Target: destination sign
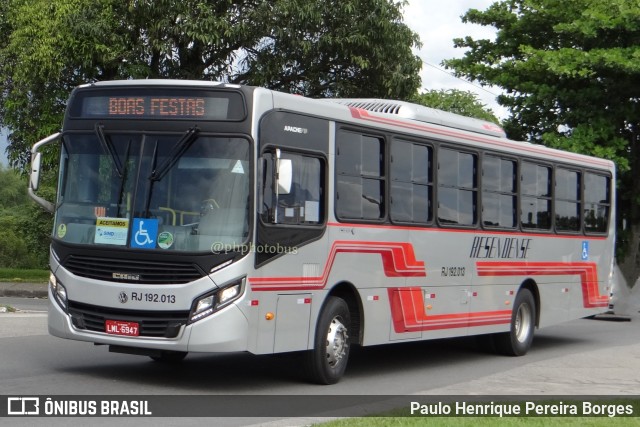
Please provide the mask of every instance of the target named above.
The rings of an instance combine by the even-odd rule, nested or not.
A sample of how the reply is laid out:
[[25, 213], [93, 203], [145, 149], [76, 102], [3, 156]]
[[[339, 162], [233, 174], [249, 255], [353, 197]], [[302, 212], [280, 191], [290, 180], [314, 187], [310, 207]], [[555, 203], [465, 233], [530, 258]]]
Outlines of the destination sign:
[[128, 89], [117, 88], [112, 90], [107, 90], [80, 92], [72, 100], [69, 112], [71, 117], [94, 119], [100, 118], [109, 119], [144, 119], [148, 120], [185, 119], [212, 120], [242, 120], [244, 116], [244, 103], [241, 95], [236, 92], [218, 92], [198, 90], [170, 90], [146, 89]]
[[177, 98], [147, 97], [108, 97], [108, 115], [113, 116], [158, 116], [177, 117], [202, 118], [207, 116], [207, 105], [204, 98], [200, 97], [181, 97]]

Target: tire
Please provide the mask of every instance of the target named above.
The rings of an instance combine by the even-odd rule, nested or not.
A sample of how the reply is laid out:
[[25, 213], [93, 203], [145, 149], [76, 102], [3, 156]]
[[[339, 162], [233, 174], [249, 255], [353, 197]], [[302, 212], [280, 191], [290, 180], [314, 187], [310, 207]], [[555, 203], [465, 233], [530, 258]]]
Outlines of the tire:
[[312, 382], [324, 385], [334, 384], [338, 382], [345, 372], [350, 351], [349, 335], [351, 323], [350, 314], [347, 304], [343, 299], [331, 296], [327, 299], [318, 320], [315, 333], [314, 348], [306, 353], [306, 361], [307, 375]]
[[187, 356], [188, 352], [170, 351], [163, 351], [157, 356], [149, 356], [153, 361], [163, 363], [169, 363], [169, 364], [182, 362], [181, 361]]
[[497, 334], [493, 334], [493, 341], [497, 353], [510, 356], [521, 356], [527, 353], [531, 345], [533, 340], [536, 322], [536, 311], [535, 300], [530, 290], [526, 289], [521, 289], [516, 296], [513, 309], [510, 330], [509, 332]]

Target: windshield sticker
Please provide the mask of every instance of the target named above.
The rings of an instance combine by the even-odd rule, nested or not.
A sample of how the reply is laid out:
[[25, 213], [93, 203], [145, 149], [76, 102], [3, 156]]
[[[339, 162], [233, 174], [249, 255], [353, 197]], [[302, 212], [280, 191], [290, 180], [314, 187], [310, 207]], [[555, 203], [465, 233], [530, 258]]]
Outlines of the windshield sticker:
[[167, 249], [171, 247], [173, 245], [174, 239], [173, 235], [169, 232], [165, 231], [166, 232], [161, 232], [158, 236], [158, 246], [162, 249]]
[[158, 219], [134, 218], [133, 223], [131, 244], [129, 245], [133, 248], [140, 248], [151, 249], [155, 248], [156, 239], [158, 232]]
[[[94, 239], [94, 243], [99, 244], [122, 245], [122, 246], [126, 245], [129, 221], [128, 219], [118, 218], [100, 217], [96, 219], [96, 226]], [[58, 233], [60, 233], [60, 228], [58, 228]]]
[[60, 224], [57, 229], [57, 237], [62, 239], [66, 235], [67, 229], [66, 225], [64, 224]]
[[242, 174], [244, 174], [244, 169], [240, 160], [238, 160], [232, 170], [231, 173]]

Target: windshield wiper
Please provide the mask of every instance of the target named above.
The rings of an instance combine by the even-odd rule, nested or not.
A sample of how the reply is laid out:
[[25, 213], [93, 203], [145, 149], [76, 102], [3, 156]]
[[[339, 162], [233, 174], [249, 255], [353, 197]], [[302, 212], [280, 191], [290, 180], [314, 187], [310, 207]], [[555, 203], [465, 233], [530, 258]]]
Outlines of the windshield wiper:
[[123, 168], [112, 144], [110, 140], [104, 135], [103, 125], [99, 124], [95, 124], [95, 132], [100, 143], [104, 151], [110, 155], [119, 178], [123, 178]]
[[120, 187], [118, 195], [117, 208], [117, 217], [120, 218], [121, 207], [124, 203], [123, 197], [124, 195], [124, 190], [127, 178], [128, 172], [128, 166], [130, 154], [130, 151], [132, 140], [130, 139], [127, 144], [125, 162], [124, 166], [124, 170], [121, 176], [120, 175], [121, 180]]
[[[151, 166], [152, 170], [152, 174], [149, 178], [149, 183], [148, 192], [146, 198], [144, 214], [143, 218], [149, 218], [149, 213], [154, 184], [156, 180], [152, 179], [153, 174], [154, 174], [156, 169], [158, 148], [159, 142], [156, 140], [152, 156], [152, 162]], [[159, 181], [162, 178], [158, 178]]]
[[163, 178], [180, 158], [188, 149], [196, 138], [199, 131], [196, 125], [186, 131], [171, 150], [166, 159], [159, 167], [157, 167], [158, 145], [158, 141], [156, 140], [152, 156], [152, 162], [151, 167], [152, 171], [148, 179], [150, 181], [147, 193], [144, 213], [144, 217], [148, 219], [153, 190], [155, 182], [163, 179]]
[[[194, 126], [186, 131], [180, 139], [174, 146], [164, 162], [157, 168], [154, 168], [148, 179], [152, 181], [160, 181], [173, 166], [177, 161], [191, 145], [199, 132], [198, 126]], [[156, 150], [154, 156], [158, 155]]]

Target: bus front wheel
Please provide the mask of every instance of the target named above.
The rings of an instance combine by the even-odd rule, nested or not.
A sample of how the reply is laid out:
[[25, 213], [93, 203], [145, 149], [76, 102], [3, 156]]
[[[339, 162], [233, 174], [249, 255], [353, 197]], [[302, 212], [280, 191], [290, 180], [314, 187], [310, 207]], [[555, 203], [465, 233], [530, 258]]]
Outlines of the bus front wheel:
[[317, 324], [313, 349], [307, 352], [307, 371], [311, 381], [325, 385], [337, 383], [345, 372], [350, 350], [349, 335], [351, 324], [350, 313], [347, 304], [343, 299], [331, 296], [327, 300], [322, 310]]
[[521, 289], [516, 296], [513, 309], [511, 322], [510, 331], [493, 335], [493, 341], [496, 351], [501, 354], [512, 356], [521, 356], [527, 353], [533, 340], [536, 321], [536, 311], [535, 300], [530, 290], [526, 289]]

